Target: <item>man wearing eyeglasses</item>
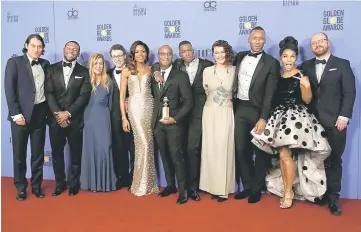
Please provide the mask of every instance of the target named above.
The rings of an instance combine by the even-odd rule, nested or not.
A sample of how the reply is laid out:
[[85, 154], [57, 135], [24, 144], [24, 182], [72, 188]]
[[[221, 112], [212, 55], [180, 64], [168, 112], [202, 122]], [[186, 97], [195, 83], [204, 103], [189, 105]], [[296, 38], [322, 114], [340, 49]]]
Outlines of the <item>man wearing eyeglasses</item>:
[[342, 155], [344, 151], [346, 143], [347, 127], [352, 116], [356, 93], [355, 82], [355, 77], [350, 66], [350, 61], [332, 55], [329, 49], [331, 43], [328, 37], [325, 33], [315, 33], [311, 39], [311, 48], [316, 57], [306, 61], [300, 67], [310, 79], [313, 95], [313, 99], [310, 105], [315, 114], [326, 131], [324, 134], [327, 138], [332, 149], [331, 155], [325, 162], [327, 181], [327, 191], [323, 199], [319, 203], [324, 204], [327, 199], [330, 213], [337, 216], [342, 214], [341, 209], [337, 202], [341, 188], [342, 170]]
[[[108, 74], [111, 78], [113, 80], [116, 91], [113, 91], [113, 103], [111, 112], [112, 146], [113, 154], [114, 170], [117, 177], [116, 188], [118, 190], [124, 187], [129, 187], [132, 181], [132, 176], [134, 164], [134, 145], [132, 133], [133, 132], [127, 133], [123, 131], [122, 126], [120, 106], [120, 84], [122, 80], [122, 72], [126, 65], [126, 51], [124, 47], [119, 44], [114, 44], [110, 49], [110, 54], [114, 67], [108, 70]], [[131, 171], [129, 174], [129, 155], [130, 153], [131, 167]]]
[[[76, 60], [80, 53], [80, 45], [75, 41], [68, 41], [65, 45], [63, 49], [64, 56], [62, 61], [50, 65], [46, 76], [45, 85], [45, 94], [51, 113], [50, 117], [49, 134], [53, 159], [53, 165], [56, 183], [56, 187], [52, 195], [57, 197], [69, 187], [69, 195], [74, 196], [78, 194], [80, 187], [80, 178], [83, 136], [83, 128], [84, 124], [83, 117], [84, 111], [90, 99], [91, 87], [89, 80], [89, 73], [88, 69], [77, 62]], [[70, 148], [70, 165], [68, 175], [65, 175], [64, 148], [66, 144], [67, 140]]]

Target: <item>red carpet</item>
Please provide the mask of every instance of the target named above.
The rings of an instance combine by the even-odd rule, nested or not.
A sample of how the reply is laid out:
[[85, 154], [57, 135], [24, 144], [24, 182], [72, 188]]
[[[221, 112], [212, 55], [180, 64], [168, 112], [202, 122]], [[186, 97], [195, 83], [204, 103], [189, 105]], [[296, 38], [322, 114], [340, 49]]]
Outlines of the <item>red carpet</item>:
[[271, 195], [263, 196], [260, 203], [253, 205], [248, 204], [246, 200], [237, 201], [232, 198], [225, 202], [219, 203], [210, 199], [210, 195], [202, 194], [202, 200], [198, 202], [189, 201], [186, 205], [176, 205], [176, 194], [165, 198], [160, 198], [155, 195], [146, 197], [135, 197], [126, 190], [108, 193], [93, 193], [84, 191], [73, 197], [68, 196], [67, 192], [57, 197], [52, 197], [51, 193], [55, 185], [54, 181], [46, 181], [43, 185], [46, 195], [45, 199], [38, 199], [29, 193], [32, 189], [28, 188], [28, 197], [26, 201], [20, 202], [15, 199], [16, 191], [10, 178], [2, 178], [2, 232], [120, 232], [234, 232], [238, 231], [253, 232], [263, 231], [294, 232], [300, 231], [305, 232], [331, 232], [335, 231], [348, 232], [361, 232], [361, 200], [340, 200], [344, 215], [336, 217], [329, 214], [327, 207], [322, 207], [308, 203], [296, 201], [291, 209], [283, 210], [279, 208], [279, 198]]

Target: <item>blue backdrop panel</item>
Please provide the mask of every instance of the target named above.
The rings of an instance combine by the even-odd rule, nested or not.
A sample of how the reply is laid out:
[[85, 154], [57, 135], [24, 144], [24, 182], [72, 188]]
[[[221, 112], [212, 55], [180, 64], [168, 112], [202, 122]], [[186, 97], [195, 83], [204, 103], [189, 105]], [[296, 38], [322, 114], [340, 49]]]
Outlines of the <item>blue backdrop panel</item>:
[[[79, 42], [81, 46], [81, 54], [79, 58], [79, 62], [86, 65], [90, 55], [95, 52], [103, 53], [107, 60], [107, 64], [111, 66], [109, 52], [110, 46], [118, 42], [128, 49], [135, 40], [141, 40], [148, 44], [151, 51], [150, 58], [150, 64], [157, 60], [156, 54], [159, 47], [164, 44], [170, 45], [173, 49], [176, 59], [178, 55], [178, 43], [183, 40], [191, 40], [197, 55], [213, 60], [210, 49], [213, 43], [219, 39], [227, 40], [233, 47], [236, 52], [249, 49], [249, 45], [247, 41], [249, 30], [256, 26], [262, 26], [266, 30], [267, 36], [266, 51], [279, 59], [279, 53], [278, 43], [286, 36], [291, 35], [298, 39], [300, 47], [298, 63], [313, 57], [310, 47], [310, 37], [314, 32], [323, 31], [328, 34], [332, 44], [331, 49], [334, 55], [350, 60], [354, 72], [356, 76], [357, 94], [354, 115], [348, 128], [347, 146], [343, 158], [343, 170], [342, 197], [351, 198], [361, 198], [361, 159], [360, 127], [361, 117], [360, 111], [361, 71], [361, 44], [356, 42], [361, 36], [361, 29], [358, 24], [361, 20], [361, 2], [345, 2], [305, 1], [291, 0], [293, 1], [235, 2], [214, 1], [176, 2], [64, 2], [60, 1], [44, 2], [3, 2], [2, 9], [2, 78], [7, 59], [14, 55], [21, 55], [21, 49], [27, 35], [34, 32], [43, 33], [47, 40], [45, 57], [53, 63], [62, 60], [64, 44], [71, 39]], [[13, 170], [10, 125], [6, 120], [7, 106], [3, 92], [1, 96], [2, 112], [2, 176], [13, 176]], [[53, 172], [51, 166], [51, 151], [47, 137], [44, 173], [45, 178], [54, 179]], [[27, 13], [38, 8], [42, 9], [42, 20], [33, 20]], [[160, 185], [165, 186], [163, 167], [159, 158], [159, 179]], [[66, 161], [70, 160], [67, 147], [66, 154]]]

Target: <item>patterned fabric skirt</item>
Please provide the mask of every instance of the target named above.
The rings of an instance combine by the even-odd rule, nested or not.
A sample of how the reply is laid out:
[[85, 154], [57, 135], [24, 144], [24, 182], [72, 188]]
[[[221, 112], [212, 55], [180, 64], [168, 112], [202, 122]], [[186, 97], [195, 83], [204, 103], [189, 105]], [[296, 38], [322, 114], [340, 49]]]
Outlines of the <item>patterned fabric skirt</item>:
[[279, 163], [279, 148], [284, 147], [290, 148], [296, 164], [295, 166], [296, 172], [293, 187], [295, 191], [295, 199], [304, 200], [306, 199], [313, 202], [318, 198], [322, 197], [326, 190], [326, 177], [324, 165], [324, 160], [330, 155], [331, 149], [326, 137], [326, 133], [324, 129], [319, 123], [313, 114], [309, 113], [307, 108], [303, 105], [280, 105], [272, 112], [265, 129], [261, 135], [255, 134], [253, 129], [251, 133], [253, 136], [252, 143], [265, 152], [272, 155], [272, 166], [267, 173], [266, 180], [267, 189], [272, 193], [282, 197], [284, 192], [284, 188]]

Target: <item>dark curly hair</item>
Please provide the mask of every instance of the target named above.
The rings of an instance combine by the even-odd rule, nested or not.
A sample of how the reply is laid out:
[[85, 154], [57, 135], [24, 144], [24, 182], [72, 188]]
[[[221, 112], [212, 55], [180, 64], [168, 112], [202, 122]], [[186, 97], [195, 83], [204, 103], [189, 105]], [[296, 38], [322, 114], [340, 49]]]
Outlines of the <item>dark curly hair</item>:
[[223, 40], [217, 40], [212, 46], [212, 53], [214, 53], [214, 48], [217, 47], [223, 47], [224, 50], [226, 54], [225, 60], [226, 58], [225, 64], [230, 65], [233, 63], [234, 56], [234, 52], [232, 47], [227, 41]]
[[137, 40], [132, 44], [130, 49], [130, 53], [128, 57], [129, 63], [128, 67], [132, 74], [135, 75], [136, 75], [138, 71], [137, 70], [136, 64], [135, 59], [134, 61], [135, 55], [136, 47], [140, 45], [141, 46], [143, 46], [145, 50], [147, 55], [145, 61], [146, 64], [149, 60], [149, 47], [144, 42]]
[[283, 40], [279, 42], [279, 46], [280, 50], [279, 52], [280, 56], [281, 56], [284, 50], [289, 49], [293, 51], [298, 55], [298, 42], [295, 38], [291, 36], [288, 36], [283, 39]]

